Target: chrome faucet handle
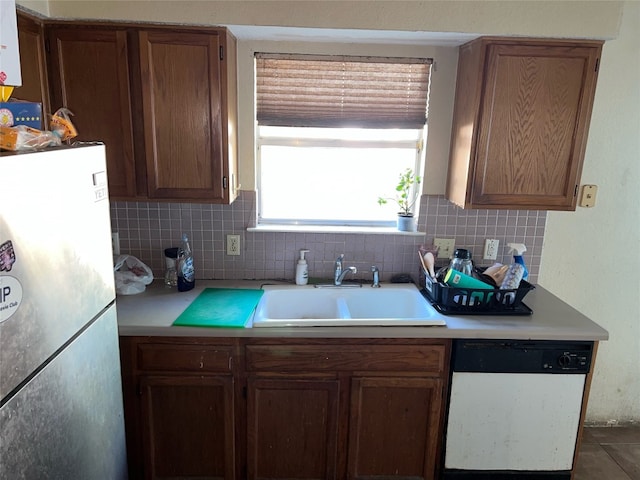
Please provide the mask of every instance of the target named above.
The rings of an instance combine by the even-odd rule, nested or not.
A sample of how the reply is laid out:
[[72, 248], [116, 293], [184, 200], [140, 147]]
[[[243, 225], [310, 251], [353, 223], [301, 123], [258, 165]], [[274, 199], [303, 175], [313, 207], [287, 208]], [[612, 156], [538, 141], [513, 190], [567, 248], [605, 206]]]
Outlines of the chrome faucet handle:
[[373, 288], [380, 288], [379, 277], [379, 271], [378, 267], [374, 265], [374, 266], [371, 267], [371, 271], [373, 274], [373, 282], [371, 286]]

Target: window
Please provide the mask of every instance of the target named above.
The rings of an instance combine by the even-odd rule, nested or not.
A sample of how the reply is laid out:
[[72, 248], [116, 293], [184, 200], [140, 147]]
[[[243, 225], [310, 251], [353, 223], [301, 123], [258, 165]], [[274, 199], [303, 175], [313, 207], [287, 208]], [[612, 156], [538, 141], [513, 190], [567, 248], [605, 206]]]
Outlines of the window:
[[430, 60], [413, 58], [323, 57], [299, 55], [256, 54], [256, 73], [259, 224], [347, 225], [352, 226], [395, 226], [397, 207], [391, 202], [384, 206], [377, 205], [378, 196], [393, 197], [398, 176], [408, 168], [421, 173], [424, 154], [423, 148], [426, 129]]

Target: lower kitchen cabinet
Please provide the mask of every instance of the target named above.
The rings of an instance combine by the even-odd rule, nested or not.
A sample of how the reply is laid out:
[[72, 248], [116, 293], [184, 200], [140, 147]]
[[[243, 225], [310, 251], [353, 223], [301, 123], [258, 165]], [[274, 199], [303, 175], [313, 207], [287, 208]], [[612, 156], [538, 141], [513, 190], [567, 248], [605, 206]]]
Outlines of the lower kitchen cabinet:
[[339, 414], [338, 408], [339, 404], [340, 384], [338, 379], [303, 378], [274, 379], [257, 377], [251, 377], [248, 381], [247, 444], [247, 479], [330, 479], [337, 478]]
[[204, 342], [189, 338], [143, 337], [122, 337], [120, 342], [129, 473], [130, 479], [235, 479], [235, 439], [234, 406], [235, 402], [234, 359], [238, 348], [231, 342]]
[[404, 344], [404, 340], [369, 343], [344, 339], [337, 341], [254, 344], [247, 345], [245, 365], [248, 374], [247, 449], [248, 479], [366, 479], [371, 478], [404, 479], [434, 479], [437, 471], [443, 410], [444, 378], [449, 348], [443, 343]]
[[435, 479], [438, 474], [450, 349], [449, 340], [387, 339], [301, 339], [121, 337], [121, 349], [130, 478], [259, 479]]
[[442, 398], [443, 382], [440, 378], [397, 376], [380, 377], [354, 377], [351, 382], [351, 404], [349, 420], [348, 457], [348, 478], [353, 479], [390, 478], [405, 479], [427, 479], [434, 478], [437, 463], [440, 418], [444, 411]]
[[233, 411], [233, 380], [230, 376], [141, 376], [140, 383], [142, 441], [144, 466], [147, 478], [179, 479], [184, 478], [233, 479], [233, 451], [234, 436]]

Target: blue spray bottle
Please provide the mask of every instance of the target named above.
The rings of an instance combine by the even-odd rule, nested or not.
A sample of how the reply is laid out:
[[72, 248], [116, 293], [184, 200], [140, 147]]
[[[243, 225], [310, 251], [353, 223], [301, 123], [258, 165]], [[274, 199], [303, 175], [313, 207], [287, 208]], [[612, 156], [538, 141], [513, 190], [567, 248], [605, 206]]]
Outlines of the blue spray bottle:
[[522, 255], [526, 250], [526, 246], [523, 244], [513, 243], [509, 243], [506, 245], [510, 248], [509, 253], [514, 252], [513, 258], [515, 263], [521, 264], [524, 268], [524, 273], [522, 278], [527, 280], [528, 276], [528, 270], [526, 266]]

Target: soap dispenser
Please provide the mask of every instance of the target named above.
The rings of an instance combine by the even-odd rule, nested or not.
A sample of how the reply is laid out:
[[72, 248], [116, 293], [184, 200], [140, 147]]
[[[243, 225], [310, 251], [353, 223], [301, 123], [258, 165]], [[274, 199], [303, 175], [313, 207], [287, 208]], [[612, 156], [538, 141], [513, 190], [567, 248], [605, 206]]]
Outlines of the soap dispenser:
[[296, 267], [296, 271], [295, 280], [297, 285], [306, 285], [308, 282], [308, 267], [307, 262], [304, 255], [310, 251], [302, 248], [300, 251], [300, 257], [297, 263]]

